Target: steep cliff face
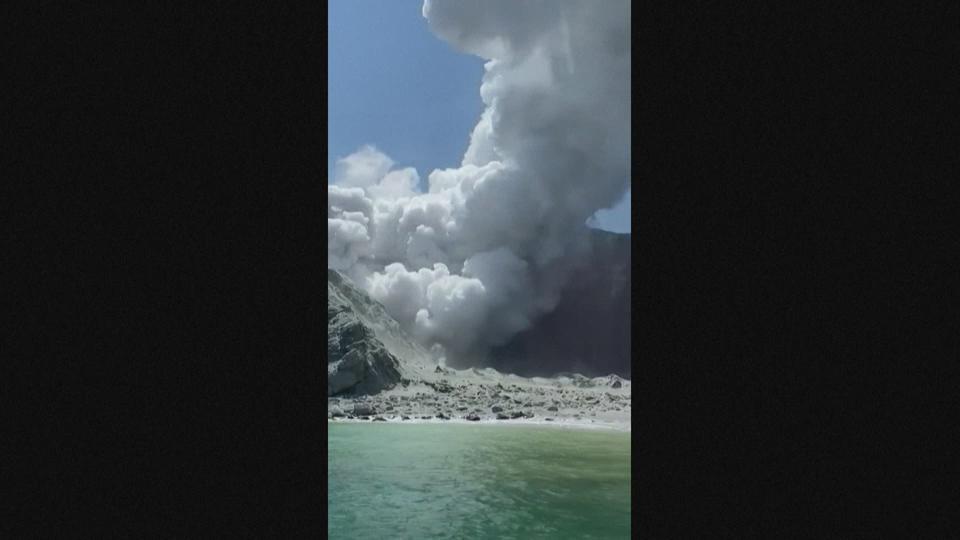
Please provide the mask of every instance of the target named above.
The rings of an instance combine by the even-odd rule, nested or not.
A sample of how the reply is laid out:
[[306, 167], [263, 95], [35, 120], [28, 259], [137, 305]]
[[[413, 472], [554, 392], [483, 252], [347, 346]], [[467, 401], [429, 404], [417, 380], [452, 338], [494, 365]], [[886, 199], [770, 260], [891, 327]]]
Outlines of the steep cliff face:
[[630, 235], [593, 230], [591, 234], [591, 250], [583, 265], [570, 280], [557, 307], [537, 321], [532, 328], [517, 335], [507, 344], [492, 351], [491, 367], [524, 376], [549, 376], [559, 372], [577, 372], [591, 377], [613, 373], [626, 378], [631, 378], [631, 361], [630, 352], [631, 270]]
[[429, 356], [425, 350], [402, 331], [397, 322], [386, 313], [383, 307], [338, 272], [328, 269], [328, 395], [353, 394], [373, 394], [392, 387], [404, 379], [422, 380], [424, 374], [429, 373], [427, 364]]
[[349, 295], [343, 293], [337, 285], [335, 276], [331, 276], [328, 282], [328, 395], [374, 393], [393, 386], [400, 380], [399, 361], [364, 323], [349, 300]]

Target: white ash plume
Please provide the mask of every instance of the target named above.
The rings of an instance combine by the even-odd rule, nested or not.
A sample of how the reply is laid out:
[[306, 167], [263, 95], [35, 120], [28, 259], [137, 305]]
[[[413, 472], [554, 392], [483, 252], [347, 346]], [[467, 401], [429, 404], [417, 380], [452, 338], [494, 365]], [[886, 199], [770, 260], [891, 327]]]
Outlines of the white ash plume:
[[489, 347], [502, 344], [557, 304], [563, 285], [585, 246], [585, 222], [598, 210], [613, 206], [629, 187], [630, 163], [630, 3], [625, 0], [426, 0], [422, 11], [433, 32], [459, 50], [488, 59], [480, 92], [485, 108], [472, 134], [460, 167], [431, 171], [426, 192], [419, 191], [419, 174], [412, 168], [400, 169], [383, 153], [368, 145], [338, 162], [333, 182], [329, 187], [328, 232], [330, 266], [346, 273], [386, 307], [389, 313], [428, 346], [438, 346], [450, 362], [480, 358]]

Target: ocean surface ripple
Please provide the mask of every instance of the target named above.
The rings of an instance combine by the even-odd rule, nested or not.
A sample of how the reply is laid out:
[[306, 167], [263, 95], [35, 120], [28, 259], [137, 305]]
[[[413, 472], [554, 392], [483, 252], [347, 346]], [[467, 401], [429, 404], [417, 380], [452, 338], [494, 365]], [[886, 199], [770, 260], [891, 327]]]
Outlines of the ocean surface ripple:
[[553, 538], [604, 539], [630, 538], [630, 434], [609, 430], [565, 430], [537, 427], [416, 424], [333, 424], [328, 424], [328, 532], [330, 538], [504, 538]]

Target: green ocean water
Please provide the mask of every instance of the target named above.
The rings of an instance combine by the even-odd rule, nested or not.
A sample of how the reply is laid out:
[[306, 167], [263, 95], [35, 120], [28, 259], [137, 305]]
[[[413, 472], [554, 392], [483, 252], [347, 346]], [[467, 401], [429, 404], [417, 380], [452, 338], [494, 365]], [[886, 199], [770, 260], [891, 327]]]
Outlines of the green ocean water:
[[450, 424], [328, 424], [328, 532], [331, 539], [409, 539], [432, 538], [471, 539], [625, 539], [630, 537], [630, 433], [607, 430], [585, 430], [530, 426], [501, 426]]

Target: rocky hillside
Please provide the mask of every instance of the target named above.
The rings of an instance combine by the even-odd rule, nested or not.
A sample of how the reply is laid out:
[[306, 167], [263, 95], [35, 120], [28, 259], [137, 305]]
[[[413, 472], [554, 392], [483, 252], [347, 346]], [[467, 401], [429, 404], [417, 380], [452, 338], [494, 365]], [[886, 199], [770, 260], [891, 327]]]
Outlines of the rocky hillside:
[[380, 305], [335, 270], [328, 270], [328, 395], [353, 394], [373, 394], [392, 387], [404, 379], [421, 378], [427, 370], [427, 352], [406, 335]]

